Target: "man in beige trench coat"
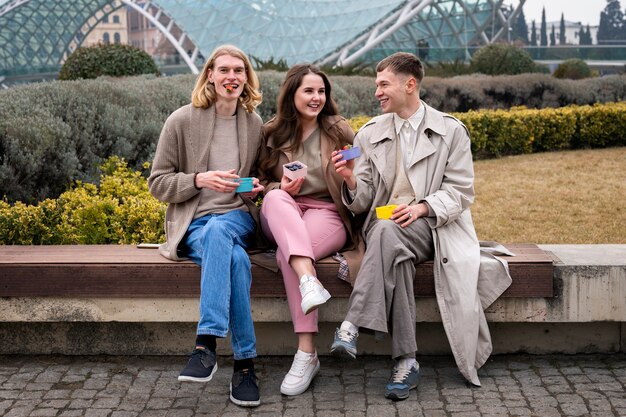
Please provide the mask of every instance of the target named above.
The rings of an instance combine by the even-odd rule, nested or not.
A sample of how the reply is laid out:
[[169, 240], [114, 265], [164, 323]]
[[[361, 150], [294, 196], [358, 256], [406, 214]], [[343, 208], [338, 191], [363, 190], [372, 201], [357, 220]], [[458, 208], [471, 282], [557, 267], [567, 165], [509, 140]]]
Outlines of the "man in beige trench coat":
[[[392, 353], [395, 363], [386, 391], [386, 397], [395, 400], [406, 399], [419, 380], [419, 365], [414, 357], [417, 347], [415, 333], [416, 314], [413, 287], [415, 264], [434, 258], [434, 274], [437, 300], [445, 330], [460, 372], [471, 384], [480, 385], [477, 371], [491, 354], [491, 339], [483, 311], [512, 283], [506, 264], [497, 261], [481, 264], [481, 255], [469, 208], [474, 199], [472, 158], [468, 131], [463, 124], [451, 116], [433, 109], [420, 100], [419, 91], [424, 73], [422, 65], [416, 56], [406, 53], [396, 53], [382, 60], [377, 66], [376, 95], [384, 114], [374, 118], [359, 130], [354, 143], [361, 148], [362, 155], [355, 160], [343, 161], [340, 154], [334, 153], [335, 168], [344, 179], [342, 192], [344, 203], [355, 214], [367, 213], [363, 229], [367, 249], [354, 285], [345, 320], [336, 331], [330, 352], [355, 357], [359, 327], [392, 335]], [[389, 220], [376, 218], [376, 206], [397, 205]]]

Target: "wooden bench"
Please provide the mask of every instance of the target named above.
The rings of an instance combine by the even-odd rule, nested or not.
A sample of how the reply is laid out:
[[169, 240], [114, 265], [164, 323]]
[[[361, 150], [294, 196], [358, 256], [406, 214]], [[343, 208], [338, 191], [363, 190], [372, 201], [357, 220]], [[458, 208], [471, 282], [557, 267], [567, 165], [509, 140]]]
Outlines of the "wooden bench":
[[[140, 249], [133, 245], [70, 245], [64, 246], [0, 246], [0, 297], [39, 297], [43, 296], [94, 297], [194, 297], [199, 295], [199, 267], [190, 261], [174, 262], [163, 258], [156, 249]], [[550, 256], [534, 244], [510, 244], [505, 246], [518, 256], [504, 258], [508, 261], [513, 283], [502, 297], [553, 297], [553, 262]], [[253, 297], [286, 297], [280, 274], [253, 264], [253, 283], [251, 292]], [[336, 277], [338, 263], [330, 257], [317, 262], [318, 277], [334, 297], [349, 297], [352, 286]], [[433, 267], [431, 261], [417, 266], [415, 281], [415, 297], [434, 297]]]

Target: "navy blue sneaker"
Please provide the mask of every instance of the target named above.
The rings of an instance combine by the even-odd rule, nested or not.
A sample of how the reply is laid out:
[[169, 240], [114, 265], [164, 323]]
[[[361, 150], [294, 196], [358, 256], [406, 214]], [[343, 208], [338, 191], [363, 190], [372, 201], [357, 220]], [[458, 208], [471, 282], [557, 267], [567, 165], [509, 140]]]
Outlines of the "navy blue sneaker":
[[230, 388], [230, 398], [233, 403], [245, 407], [254, 407], [260, 405], [260, 394], [258, 386], [258, 379], [255, 374], [254, 369], [244, 369], [242, 370], [234, 371], [231, 381]]
[[335, 333], [334, 340], [331, 346], [330, 352], [334, 355], [346, 355], [354, 359], [356, 358], [357, 350], [356, 346], [356, 342], [358, 337], [358, 332], [354, 333], [347, 330], [343, 330], [339, 328], [337, 328]]
[[209, 382], [218, 368], [216, 361], [216, 354], [208, 349], [196, 347], [189, 355], [190, 357], [186, 366], [181, 372], [177, 381], [204, 382]]
[[419, 380], [419, 364], [415, 364], [411, 369], [394, 367], [392, 375], [386, 387], [386, 392], [385, 397], [396, 401], [403, 400], [409, 397], [410, 390], [417, 388]]

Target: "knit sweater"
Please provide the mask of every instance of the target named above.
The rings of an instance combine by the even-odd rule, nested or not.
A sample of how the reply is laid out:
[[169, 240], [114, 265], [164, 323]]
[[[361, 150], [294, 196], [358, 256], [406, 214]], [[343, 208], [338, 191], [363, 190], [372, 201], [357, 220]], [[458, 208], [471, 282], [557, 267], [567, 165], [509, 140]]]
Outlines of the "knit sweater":
[[[213, 137], [216, 117], [215, 106], [204, 109], [194, 107], [190, 104], [178, 109], [168, 117], [161, 132], [148, 182], [151, 194], [157, 199], [168, 203], [165, 222], [166, 243], [160, 246], [160, 251], [163, 256], [173, 260], [183, 259], [177, 248], [196, 213], [200, 199], [200, 191], [194, 186], [194, 173], [206, 171]], [[255, 112], [247, 112], [244, 107], [239, 106], [236, 113], [239, 166], [237, 173], [240, 177], [249, 177], [254, 172], [261, 145], [261, 118]], [[238, 194], [254, 217], [258, 222], [258, 210], [251, 200]], [[233, 152], [237, 152], [237, 147], [233, 146]]]

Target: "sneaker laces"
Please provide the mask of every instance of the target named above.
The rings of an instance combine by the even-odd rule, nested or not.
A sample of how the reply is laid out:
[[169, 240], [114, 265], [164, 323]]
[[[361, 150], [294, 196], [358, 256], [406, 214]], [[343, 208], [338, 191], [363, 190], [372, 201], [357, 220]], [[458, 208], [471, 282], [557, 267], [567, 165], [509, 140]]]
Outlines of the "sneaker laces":
[[311, 358], [302, 356], [295, 354], [294, 360], [290, 369], [289, 373], [298, 376], [302, 376], [309, 365]]
[[392, 383], [403, 383], [406, 378], [408, 377], [412, 370], [413, 369], [407, 368], [394, 368], [393, 373], [391, 380]]
[[[302, 288], [301, 291], [303, 294], [307, 294], [311, 292], [321, 291], [321, 287], [315, 280], [315, 279], [310, 277], [306, 280], [300, 283]], [[319, 290], [317, 289], [319, 286]]]
[[197, 357], [199, 361], [203, 366], [207, 368], [211, 365], [209, 361], [210, 361], [210, 351], [207, 349], [194, 349], [192, 352], [187, 355], [190, 359], [189, 358], [190, 361]]
[[252, 385], [255, 383], [254, 378], [254, 371], [252, 371], [248, 369], [244, 369], [239, 372], [239, 383], [238, 385], [246, 384], [247, 385]]
[[207, 353], [202, 349], [194, 349], [193, 351], [187, 354], [187, 356], [191, 358], [195, 356], [202, 355], [203, 353]]
[[342, 341], [347, 343], [351, 343], [356, 337], [359, 333], [353, 333], [347, 330], [344, 330], [340, 328], [336, 330], [337, 337]]

